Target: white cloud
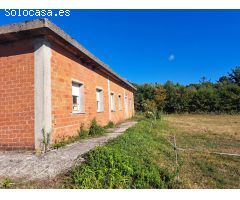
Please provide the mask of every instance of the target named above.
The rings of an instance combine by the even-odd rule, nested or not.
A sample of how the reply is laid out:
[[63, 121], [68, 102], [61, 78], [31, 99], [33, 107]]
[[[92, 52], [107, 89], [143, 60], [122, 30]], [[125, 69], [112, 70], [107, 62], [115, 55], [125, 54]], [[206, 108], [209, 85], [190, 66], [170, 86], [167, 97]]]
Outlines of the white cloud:
[[175, 55], [174, 54], [170, 54], [168, 58], [168, 59], [170, 62], [174, 60], [175, 60]]

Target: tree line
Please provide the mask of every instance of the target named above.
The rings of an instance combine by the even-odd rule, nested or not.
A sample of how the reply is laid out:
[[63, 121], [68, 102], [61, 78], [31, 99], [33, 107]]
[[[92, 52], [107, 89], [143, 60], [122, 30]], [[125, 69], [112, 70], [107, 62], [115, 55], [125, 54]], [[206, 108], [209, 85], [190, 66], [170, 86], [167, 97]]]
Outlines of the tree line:
[[160, 83], [150, 84], [146, 83], [141, 85], [132, 83], [136, 86], [137, 90], [135, 93], [135, 110], [141, 112], [154, 112], [177, 113], [240, 113], [240, 67], [235, 67], [231, 72], [226, 75], [220, 77], [218, 81], [214, 83], [204, 77], [200, 79], [199, 83], [194, 84], [184, 85], [177, 83], [176, 84], [171, 81], [168, 81], [164, 84], [158, 84]]

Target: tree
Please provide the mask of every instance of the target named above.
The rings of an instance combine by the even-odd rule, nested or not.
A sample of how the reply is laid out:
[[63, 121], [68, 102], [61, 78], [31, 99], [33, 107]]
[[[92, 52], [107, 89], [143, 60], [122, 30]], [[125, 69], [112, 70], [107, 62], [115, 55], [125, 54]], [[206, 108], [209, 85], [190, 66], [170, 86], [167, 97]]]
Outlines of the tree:
[[177, 103], [176, 98], [177, 94], [176, 91], [175, 86], [171, 81], [167, 81], [164, 85], [164, 89], [166, 90], [166, 100], [165, 104], [164, 111], [168, 113], [172, 113], [176, 112]]
[[220, 86], [218, 90], [218, 94], [220, 101], [220, 109], [219, 107], [220, 112], [235, 113], [239, 113], [240, 111], [240, 86], [239, 86], [235, 84], [227, 84]]
[[234, 70], [233, 68], [231, 73], [229, 73], [229, 75], [231, 81], [239, 86], [240, 86], [240, 68], [238, 65], [237, 68], [236, 66]]
[[162, 85], [158, 84], [156, 84], [154, 94], [154, 100], [156, 105], [156, 109], [159, 111], [162, 111], [164, 107], [166, 96], [166, 91]]
[[231, 83], [231, 78], [227, 76], [221, 76], [218, 81], [218, 83], [226, 84]]
[[219, 102], [216, 89], [212, 87], [203, 87], [201, 88], [195, 92], [189, 104], [191, 113], [192, 112], [195, 112], [200, 113], [205, 112], [207, 113], [212, 112], [216, 112], [218, 107]]
[[135, 106], [137, 111], [147, 112], [148, 111], [152, 112], [157, 113], [157, 111], [163, 111], [167, 113], [182, 113], [186, 112], [191, 113], [207, 113], [211, 112], [220, 113], [240, 113], [240, 67], [236, 67], [229, 74], [225, 76], [221, 76], [216, 83], [212, 83], [211, 81], [204, 77], [201, 78], [200, 83], [186, 85], [176, 84], [168, 80], [165, 84], [150, 84], [136, 85], [138, 90], [135, 94]]
[[151, 102], [154, 98], [154, 93], [155, 89], [153, 85], [151, 84], [145, 84], [141, 85], [133, 84], [136, 86], [137, 90], [135, 93], [135, 109], [138, 111], [144, 111], [145, 107], [144, 109], [144, 104], [146, 100], [151, 100]]

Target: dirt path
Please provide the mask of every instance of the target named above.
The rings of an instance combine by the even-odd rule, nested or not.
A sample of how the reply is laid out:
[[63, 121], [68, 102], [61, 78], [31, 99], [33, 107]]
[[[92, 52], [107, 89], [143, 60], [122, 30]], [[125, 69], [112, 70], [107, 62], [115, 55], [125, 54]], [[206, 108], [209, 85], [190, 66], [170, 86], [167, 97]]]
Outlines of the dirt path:
[[87, 139], [71, 144], [57, 150], [50, 151], [45, 154], [38, 156], [32, 153], [2, 152], [0, 154], [0, 178], [4, 178], [34, 180], [41, 180], [55, 177], [55, 176], [68, 170], [76, 164], [80, 164], [83, 160], [80, 156], [96, 147], [105, 143], [110, 140], [115, 138], [122, 134], [129, 128], [136, 124], [136, 122], [126, 122], [118, 126], [118, 128], [113, 129], [112, 133], [107, 133], [106, 135], [95, 138]]

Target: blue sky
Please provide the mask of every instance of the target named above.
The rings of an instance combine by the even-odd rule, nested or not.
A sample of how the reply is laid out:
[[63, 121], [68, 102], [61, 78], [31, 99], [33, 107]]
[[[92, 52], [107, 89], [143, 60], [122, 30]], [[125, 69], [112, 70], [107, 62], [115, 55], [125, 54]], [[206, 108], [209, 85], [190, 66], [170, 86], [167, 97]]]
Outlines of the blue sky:
[[[199, 82], [200, 77], [205, 76], [213, 81], [217, 80], [219, 76], [227, 74], [231, 69], [240, 64], [240, 11], [212, 10], [117, 10], [71, 10], [71, 17], [51, 17], [50, 20], [54, 22], [70, 35], [122, 76], [130, 81], [138, 83], [152, 82], [153, 83], [158, 82], [163, 83], [170, 80], [184, 84]], [[36, 19], [36, 17], [4, 17], [4, 10], [0, 10], [0, 24], [4, 24], [23, 21], [25, 20]]]

